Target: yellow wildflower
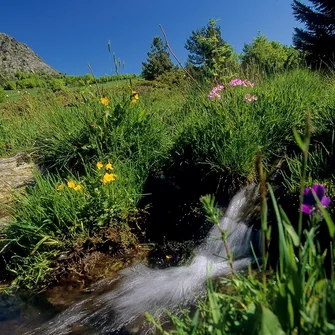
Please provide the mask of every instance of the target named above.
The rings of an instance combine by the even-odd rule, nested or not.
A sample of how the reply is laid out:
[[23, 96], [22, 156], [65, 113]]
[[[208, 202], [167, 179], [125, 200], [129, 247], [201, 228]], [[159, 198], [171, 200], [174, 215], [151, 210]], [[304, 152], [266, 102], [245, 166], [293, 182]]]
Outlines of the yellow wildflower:
[[131, 101], [132, 104], [136, 104], [137, 100], [134, 99], [132, 100]]
[[133, 90], [132, 92], [131, 99], [134, 100], [138, 100], [139, 98], [139, 93], [137, 91]]
[[63, 189], [64, 188], [64, 184], [59, 184], [61, 185], [57, 186], [57, 190], [59, 191]]
[[73, 188], [75, 191], [78, 191], [82, 189], [82, 186], [80, 185], [78, 185]]
[[96, 164], [97, 168], [100, 169], [104, 166], [103, 165], [102, 162], [98, 161]]
[[114, 169], [111, 163], [107, 163], [109, 164], [106, 164], [105, 168], [109, 170], [114, 170]]
[[106, 184], [111, 182], [115, 180], [117, 176], [117, 174], [115, 174], [105, 173], [103, 177], [103, 181], [102, 179], [103, 184]]
[[67, 185], [69, 188], [73, 188], [73, 190], [76, 186], [75, 182], [73, 181], [68, 181]]
[[101, 97], [100, 100], [103, 105], [108, 106], [109, 105], [109, 101], [108, 97], [104, 96], [105, 97]]

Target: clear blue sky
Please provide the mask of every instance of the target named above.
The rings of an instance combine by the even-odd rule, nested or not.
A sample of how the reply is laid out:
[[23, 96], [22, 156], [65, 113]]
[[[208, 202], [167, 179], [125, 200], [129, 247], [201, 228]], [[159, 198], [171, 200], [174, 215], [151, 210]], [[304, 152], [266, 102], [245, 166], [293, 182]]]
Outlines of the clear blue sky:
[[179, 0], [144, 0], [140, 1], [104, 0], [2, 0], [0, 6], [1, 14], [0, 31], [10, 35], [19, 41], [25, 43], [38, 54], [50, 65], [61, 72], [72, 75], [81, 75], [90, 72], [86, 63], [90, 63], [97, 76], [112, 73], [112, 62], [106, 45], [110, 39], [112, 51], [126, 64], [124, 73], [141, 73], [141, 62], [146, 60], [146, 54], [149, 50], [153, 37], [161, 34], [158, 25], [161, 23], [167, 34], [171, 47], [184, 64], [188, 55], [183, 46], [193, 30], [205, 26], [210, 18], [218, 19], [223, 38], [234, 47], [237, 52], [241, 52], [244, 43], [250, 43], [259, 30], [271, 40], [275, 40], [287, 45], [292, 44], [293, 27], [298, 25], [293, 16], [291, 6], [292, 0], [193, 0], [189, 1]]

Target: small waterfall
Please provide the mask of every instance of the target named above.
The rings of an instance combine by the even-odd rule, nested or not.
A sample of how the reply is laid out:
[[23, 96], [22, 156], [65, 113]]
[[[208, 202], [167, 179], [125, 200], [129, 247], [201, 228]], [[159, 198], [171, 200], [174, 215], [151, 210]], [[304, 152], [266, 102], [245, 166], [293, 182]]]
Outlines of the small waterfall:
[[[190, 265], [163, 269], [152, 269], [142, 265], [136, 265], [121, 271], [120, 276], [115, 283], [114, 289], [86, 299], [75, 304], [47, 323], [29, 334], [59, 335], [72, 333], [74, 325], [90, 330], [77, 333], [79, 334], [110, 334], [130, 324], [143, 321], [143, 313], [148, 312], [156, 317], [162, 316], [165, 310], [174, 311], [180, 306], [190, 305], [206, 293], [206, 281], [208, 277], [214, 278], [220, 276], [229, 275], [231, 271], [229, 266], [220, 231], [217, 226], [213, 226], [204, 242], [195, 251], [195, 256]], [[250, 218], [259, 198], [257, 187], [253, 185], [249, 185], [238, 192], [231, 201], [220, 223], [221, 229], [227, 230], [227, 244], [233, 256], [233, 265], [234, 271], [245, 270], [254, 259], [250, 246], [252, 243], [255, 250], [260, 250], [260, 234], [250, 223]]]

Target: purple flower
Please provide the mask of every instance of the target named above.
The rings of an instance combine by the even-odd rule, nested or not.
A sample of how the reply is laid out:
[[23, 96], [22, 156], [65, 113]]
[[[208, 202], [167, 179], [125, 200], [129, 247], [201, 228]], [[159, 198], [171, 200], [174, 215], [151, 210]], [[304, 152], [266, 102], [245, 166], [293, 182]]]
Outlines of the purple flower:
[[304, 194], [304, 198], [303, 203], [301, 208], [302, 212], [311, 215], [315, 214], [318, 208], [317, 202], [314, 198], [312, 191], [313, 190], [320, 201], [323, 207], [327, 207], [330, 203], [331, 202], [330, 198], [326, 197], [325, 194], [326, 190], [324, 186], [322, 185], [316, 184], [318, 185], [313, 185], [312, 188], [305, 188]]
[[211, 101], [215, 97], [218, 99], [222, 98], [221, 97], [221, 95], [217, 92], [223, 90], [225, 88], [224, 85], [220, 85], [220, 84], [218, 85], [212, 89], [208, 95], [208, 97]]
[[251, 103], [253, 101], [257, 101], [257, 97], [253, 95], [252, 97], [251, 94], [247, 93], [244, 98], [244, 102], [245, 101], [249, 103]]
[[249, 81], [250, 80], [243, 80], [236, 78], [234, 79], [232, 79], [229, 83], [230, 86], [240, 86], [247, 87], [249, 86], [253, 88], [254, 87], [254, 83]]

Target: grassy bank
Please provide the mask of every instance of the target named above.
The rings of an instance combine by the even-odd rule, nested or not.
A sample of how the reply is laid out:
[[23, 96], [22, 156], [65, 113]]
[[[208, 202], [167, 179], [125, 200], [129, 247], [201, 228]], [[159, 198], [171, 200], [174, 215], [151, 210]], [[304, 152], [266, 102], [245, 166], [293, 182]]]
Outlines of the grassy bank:
[[[265, 170], [271, 172], [278, 163], [282, 162], [276, 181], [284, 189], [291, 206], [299, 208], [299, 192], [303, 159], [292, 129], [303, 137], [307, 112], [311, 113], [311, 131], [310, 158], [306, 167], [308, 187], [316, 183], [326, 184], [329, 191], [334, 190], [333, 162], [335, 91], [334, 79], [303, 69], [299, 69], [255, 80], [254, 85], [232, 85], [228, 80], [212, 99], [187, 83], [177, 87], [151, 86], [135, 81], [132, 87], [105, 88], [99, 93], [95, 87], [83, 94], [75, 92], [60, 94], [48, 93], [22, 96], [18, 101], [1, 105], [0, 134], [0, 156], [7, 156], [23, 150], [30, 154], [40, 168], [36, 173], [36, 184], [28, 188], [26, 194], [18, 198], [12, 209], [13, 220], [3, 233], [0, 249], [8, 271], [15, 287], [34, 289], [44, 287], [56, 266], [55, 261], [62, 252], [85, 245], [94, 239], [96, 246], [109, 242], [106, 253], [135, 247], [141, 242], [148, 242], [148, 229], [138, 216], [145, 210], [154, 213], [156, 208], [162, 211], [161, 218], [185, 203], [200, 208], [199, 197], [207, 193], [214, 194], [222, 205], [242, 184], [259, 180], [255, 164], [257, 153], [261, 150]], [[251, 277], [247, 279], [239, 277], [230, 282], [242, 297], [248, 289], [257, 296], [262, 289]], [[232, 302], [221, 315], [225, 319], [239, 320], [245, 316]], [[193, 227], [191, 218], [188, 226], [178, 226], [178, 234], [191, 240]], [[268, 285], [279, 290], [276, 281], [270, 280]], [[168, 228], [164, 226], [150, 230], [166, 232]], [[107, 236], [100, 234], [104, 229], [115, 233]], [[213, 87], [204, 84], [203, 91], [210, 92]], [[149, 239], [154, 242], [160, 239], [153, 233]], [[254, 78], [242, 78], [253, 82]], [[256, 297], [249, 294], [251, 300]]]

